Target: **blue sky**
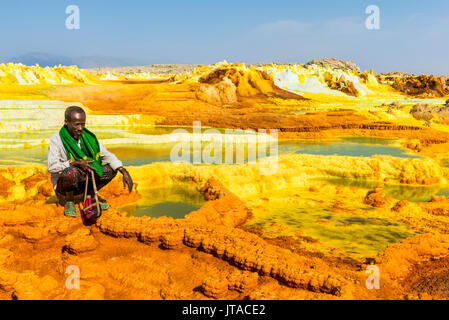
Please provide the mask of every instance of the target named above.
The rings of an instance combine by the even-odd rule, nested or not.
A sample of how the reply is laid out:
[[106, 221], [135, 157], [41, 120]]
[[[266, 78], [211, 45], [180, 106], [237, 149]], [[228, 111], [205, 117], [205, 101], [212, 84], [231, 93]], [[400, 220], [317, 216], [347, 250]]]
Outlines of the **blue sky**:
[[[418, 73], [449, 74], [449, 1], [445, 0], [377, 0], [359, 1], [355, 0], [277, 1], [212, 1], [176, 1], [56, 0], [0, 0], [0, 62], [32, 52], [40, 52], [71, 57], [94, 56], [119, 58], [128, 65], [162, 63], [189, 63], [208, 64], [224, 60], [250, 63], [263, 62], [306, 62], [314, 58], [333, 57], [354, 61], [363, 69], [373, 68], [377, 72], [397, 70]], [[365, 25], [365, 7], [376, 4], [380, 10], [380, 30], [366, 30]], [[68, 5], [77, 5], [80, 10], [80, 30], [68, 30], [65, 26], [66, 15], [65, 10]]]

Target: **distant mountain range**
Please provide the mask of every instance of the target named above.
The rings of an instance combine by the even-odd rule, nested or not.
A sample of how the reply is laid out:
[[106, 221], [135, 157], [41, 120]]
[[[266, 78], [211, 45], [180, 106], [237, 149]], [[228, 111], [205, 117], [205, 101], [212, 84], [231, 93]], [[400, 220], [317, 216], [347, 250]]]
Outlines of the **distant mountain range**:
[[38, 52], [32, 52], [19, 56], [10, 58], [2, 62], [7, 63], [7, 62], [20, 63], [30, 66], [38, 64], [41, 67], [51, 67], [61, 65], [66, 66], [75, 65], [81, 68], [115, 67], [122, 66], [132, 66], [145, 64], [141, 61], [138, 61], [134, 59], [126, 59], [110, 57], [97, 56], [70, 57]]

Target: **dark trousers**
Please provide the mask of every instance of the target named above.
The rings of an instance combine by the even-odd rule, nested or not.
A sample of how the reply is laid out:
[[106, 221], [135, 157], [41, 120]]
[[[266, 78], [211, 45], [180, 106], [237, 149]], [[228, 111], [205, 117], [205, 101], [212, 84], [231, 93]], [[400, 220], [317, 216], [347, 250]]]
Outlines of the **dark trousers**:
[[[80, 169], [76, 167], [71, 166], [63, 170], [57, 182], [56, 193], [58, 197], [64, 196], [69, 192], [73, 192], [74, 196], [80, 195], [84, 195], [85, 190], [86, 178], [86, 174]], [[103, 174], [101, 177], [95, 172], [94, 174], [97, 190], [99, 190], [113, 180], [117, 173], [117, 171], [113, 170], [111, 166], [108, 164], [102, 166]], [[93, 184], [91, 180], [91, 176], [89, 176], [88, 190], [88, 194], [93, 195], [94, 193], [93, 188]]]

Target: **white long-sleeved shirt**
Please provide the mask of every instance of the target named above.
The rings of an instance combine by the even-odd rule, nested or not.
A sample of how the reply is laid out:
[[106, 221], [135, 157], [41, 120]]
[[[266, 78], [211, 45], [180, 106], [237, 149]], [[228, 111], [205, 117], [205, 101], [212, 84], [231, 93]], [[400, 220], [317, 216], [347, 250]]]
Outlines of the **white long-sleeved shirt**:
[[[58, 180], [62, 171], [66, 168], [70, 166], [70, 160], [67, 154], [62, 141], [60, 137], [59, 132], [55, 132], [50, 139], [49, 143], [47, 164], [48, 170], [51, 174], [51, 179], [54, 189], [56, 190]], [[107, 150], [100, 142], [100, 154], [102, 158], [102, 164], [108, 164], [115, 170], [123, 165], [121, 161], [112, 153]], [[80, 140], [77, 141], [78, 146], [80, 146]]]

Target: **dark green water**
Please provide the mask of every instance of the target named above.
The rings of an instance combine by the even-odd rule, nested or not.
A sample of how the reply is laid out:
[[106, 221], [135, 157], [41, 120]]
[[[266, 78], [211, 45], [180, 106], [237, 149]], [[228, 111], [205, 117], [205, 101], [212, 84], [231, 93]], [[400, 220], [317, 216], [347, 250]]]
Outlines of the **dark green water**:
[[118, 208], [118, 210], [127, 212], [129, 216], [139, 216], [158, 217], [162, 216], [171, 217], [175, 219], [182, 219], [190, 212], [198, 210], [205, 202], [203, 195], [194, 188], [185, 186], [175, 186], [151, 189], [139, 191], [143, 197], [136, 203]]

